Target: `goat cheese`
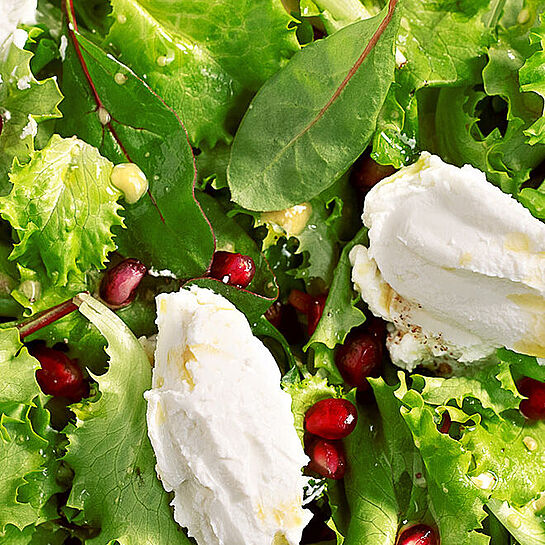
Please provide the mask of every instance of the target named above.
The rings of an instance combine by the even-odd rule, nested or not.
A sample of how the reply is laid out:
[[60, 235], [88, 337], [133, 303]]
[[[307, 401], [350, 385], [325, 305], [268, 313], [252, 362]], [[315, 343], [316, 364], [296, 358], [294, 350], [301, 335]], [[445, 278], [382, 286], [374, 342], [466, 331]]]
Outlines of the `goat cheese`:
[[157, 471], [165, 489], [174, 492], [174, 518], [201, 545], [297, 545], [311, 513], [302, 508], [303, 488], [307, 481], [300, 470], [308, 461], [294, 427], [290, 396], [280, 389], [280, 373], [272, 355], [257, 337], [252, 334], [248, 321], [228, 300], [207, 289], [194, 287], [157, 296], [158, 314], [158, 333], [152, 389], [146, 393], [148, 431], [157, 459]]
[[[0, 46], [13, 34], [19, 24], [23, 23], [28, 24], [32, 24], [36, 22], [36, 16], [37, 0], [0, 0]], [[16, 45], [22, 49], [25, 43], [21, 45]], [[25, 40], [26, 42], [26, 32], [25, 34]]]
[[501, 346], [532, 356], [545, 357], [545, 225], [509, 195], [487, 182], [484, 173], [468, 165], [461, 168], [446, 164], [438, 157], [423, 153], [419, 161], [377, 184], [366, 196], [362, 220], [369, 229], [369, 249], [357, 245], [350, 254], [353, 282], [373, 313], [392, 323], [387, 343], [392, 359], [397, 365], [411, 369], [420, 363], [428, 364], [441, 359], [465, 363], [485, 359]]

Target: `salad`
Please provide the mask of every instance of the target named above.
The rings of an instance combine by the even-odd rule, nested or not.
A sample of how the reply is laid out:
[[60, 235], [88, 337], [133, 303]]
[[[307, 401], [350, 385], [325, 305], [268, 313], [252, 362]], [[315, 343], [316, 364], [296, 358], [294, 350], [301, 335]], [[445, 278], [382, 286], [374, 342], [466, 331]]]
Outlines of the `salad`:
[[0, 543], [8, 545], [238, 545], [534, 545], [545, 544], [545, 0], [0, 0]]

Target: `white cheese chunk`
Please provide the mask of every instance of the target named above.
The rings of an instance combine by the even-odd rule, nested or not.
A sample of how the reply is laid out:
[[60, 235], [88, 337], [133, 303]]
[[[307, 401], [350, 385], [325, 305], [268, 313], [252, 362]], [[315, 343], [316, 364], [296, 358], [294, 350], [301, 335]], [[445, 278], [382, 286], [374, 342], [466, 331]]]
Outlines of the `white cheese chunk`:
[[419, 363], [428, 363], [441, 358], [462, 362], [469, 362], [484, 359], [503, 346], [524, 354], [545, 358], [545, 225], [514, 199], [489, 183], [482, 172], [468, 165], [461, 168], [446, 164], [438, 157], [423, 153], [419, 161], [377, 184], [366, 196], [362, 221], [369, 229], [369, 249], [357, 245], [350, 254], [353, 282], [373, 313], [394, 324], [388, 339], [388, 348], [395, 364], [411, 369]]
[[[36, 23], [36, 14], [37, 0], [0, 0], [0, 47], [14, 32], [20, 23], [31, 24]], [[24, 41], [22, 45], [18, 44], [16, 45], [22, 49], [24, 45]]]
[[194, 287], [158, 296], [158, 333], [152, 391], [146, 392], [148, 431], [157, 459], [157, 471], [165, 489], [174, 492], [174, 518], [201, 545], [297, 545], [311, 513], [302, 508], [303, 488], [307, 481], [300, 470], [308, 461], [294, 427], [290, 396], [280, 389], [280, 373], [273, 357], [260, 340], [252, 334], [248, 321], [229, 301], [207, 289]]

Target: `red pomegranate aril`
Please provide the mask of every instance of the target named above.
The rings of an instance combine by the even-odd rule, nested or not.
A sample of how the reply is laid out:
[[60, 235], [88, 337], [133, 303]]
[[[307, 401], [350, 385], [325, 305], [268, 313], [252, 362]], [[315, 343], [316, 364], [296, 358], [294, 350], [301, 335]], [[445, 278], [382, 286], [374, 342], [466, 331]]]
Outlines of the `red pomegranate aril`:
[[122, 261], [118, 264], [106, 271], [101, 282], [100, 291], [100, 296], [105, 303], [114, 308], [120, 308], [128, 305], [134, 300], [138, 286], [147, 273], [147, 269], [145, 265], [138, 260], [133, 258], [129, 258]]
[[63, 352], [43, 346], [31, 348], [30, 353], [40, 362], [41, 368], [36, 371], [36, 378], [40, 387], [45, 394], [67, 398], [74, 402], [79, 401], [88, 394], [88, 386], [84, 379], [82, 371], [78, 364]]
[[310, 295], [300, 290], [296, 289], [292, 289], [288, 299], [288, 303], [294, 307], [297, 311], [303, 314], [309, 314], [310, 309], [314, 302], [314, 298]]
[[241, 288], [246, 288], [251, 282], [255, 274], [255, 265], [253, 259], [249, 256], [238, 253], [233, 253], [225, 251], [218, 251], [214, 254], [210, 272], [210, 276], [219, 280], [226, 284]]
[[322, 316], [325, 306], [327, 295], [320, 295], [315, 298], [313, 298], [307, 315], [308, 319], [308, 333], [309, 337], [312, 336], [315, 331]]
[[440, 543], [439, 538], [435, 529], [425, 524], [417, 524], [401, 531], [397, 540], [396, 545], [439, 545]]
[[380, 181], [385, 178], [395, 173], [396, 169], [390, 165], [381, 165], [367, 155], [362, 157], [356, 162], [351, 174], [351, 182], [356, 188], [362, 192], [366, 192]]
[[527, 398], [521, 401], [520, 406], [520, 410], [525, 417], [532, 420], [545, 420], [545, 383], [539, 381], [525, 376], [518, 384], [519, 392]]
[[452, 421], [448, 412], [445, 412], [442, 417], [442, 420], [440, 425], [439, 428], [440, 433], [447, 434], [449, 433], [452, 422]]
[[349, 334], [344, 344], [339, 347], [335, 355], [335, 361], [339, 371], [349, 386], [356, 387], [363, 390], [369, 388], [368, 378], [379, 376], [382, 364], [382, 346], [372, 333], [364, 331], [357, 331]]
[[307, 453], [310, 459], [308, 469], [323, 477], [338, 480], [343, 478], [346, 470], [346, 460], [343, 446], [341, 442], [325, 440], [326, 439], [316, 439], [310, 443], [307, 449]]
[[312, 434], [327, 439], [334, 440], [341, 439], [349, 435], [354, 429], [357, 423], [357, 409], [350, 401], [343, 399], [330, 398], [319, 401], [306, 411], [304, 424], [307, 431]]

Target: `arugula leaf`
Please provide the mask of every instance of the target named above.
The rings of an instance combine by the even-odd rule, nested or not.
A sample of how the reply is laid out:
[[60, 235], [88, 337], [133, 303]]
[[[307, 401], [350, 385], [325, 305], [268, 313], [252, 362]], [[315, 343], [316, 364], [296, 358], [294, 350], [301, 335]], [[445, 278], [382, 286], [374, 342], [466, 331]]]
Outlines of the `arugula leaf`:
[[22, 162], [27, 160], [34, 149], [34, 138], [38, 129], [37, 124], [45, 120], [62, 117], [57, 107], [63, 98], [54, 78], [49, 78], [40, 82], [35, 79], [30, 68], [30, 63], [33, 57], [32, 53], [20, 48], [12, 40], [7, 40], [0, 48], [0, 83], [0, 113], [3, 122], [3, 126], [0, 136], [0, 195], [4, 195], [9, 189], [7, 176], [15, 156]]
[[222, 0], [204, 3], [195, 0], [112, 0], [113, 23], [106, 39], [119, 53], [119, 59], [131, 67], [149, 83], [182, 117], [193, 143], [199, 146], [203, 140], [212, 148], [218, 141], [231, 141], [230, 131], [233, 122], [252, 94], [281, 67], [298, 48], [294, 30], [288, 28], [291, 18], [278, 0]]
[[192, 153], [184, 128], [175, 114], [151, 89], [130, 70], [77, 32], [73, 15], [69, 12], [72, 25], [63, 73], [63, 89], [67, 97], [63, 105], [64, 118], [60, 128], [64, 135], [77, 134], [86, 141], [98, 147], [103, 155], [116, 163], [130, 161], [137, 163], [148, 178], [150, 189], [137, 203], [125, 206], [124, 218], [127, 229], [117, 233], [116, 241], [122, 254], [139, 259], [148, 266], [160, 270], [168, 269], [180, 278], [200, 276], [210, 263], [214, 247], [213, 233], [193, 194], [193, 184], [196, 177]]
[[307, 46], [293, 57], [286, 67], [264, 85], [254, 99], [235, 136], [228, 171], [228, 180], [234, 201], [249, 210], [279, 210], [311, 199], [331, 185], [346, 171], [367, 145], [372, 135], [378, 114], [393, 78], [394, 54], [393, 49], [399, 17], [393, 0], [388, 14], [352, 24], [331, 36]]
[[19, 239], [10, 258], [28, 267], [42, 261], [54, 285], [65, 286], [71, 274], [78, 275], [92, 268], [102, 268], [107, 258], [107, 254], [116, 248], [111, 230], [113, 226], [123, 225], [118, 213], [121, 207], [117, 202], [120, 194], [110, 182], [112, 164], [102, 157], [96, 149], [75, 138], [65, 140], [55, 134], [43, 150], [33, 153], [30, 162], [25, 165], [15, 164], [9, 178], [14, 186], [9, 196], [0, 199], [0, 212], [3, 218], [10, 222]]
[[253, 258], [256, 268], [256, 273], [253, 280], [247, 288], [243, 289], [228, 285], [214, 278], [199, 278], [189, 281], [186, 285], [197, 285], [201, 287], [208, 288], [230, 300], [235, 306], [245, 314], [251, 323], [256, 322], [266, 311], [278, 296], [278, 288], [275, 277], [265, 258], [249, 235], [228, 213], [223, 207], [219, 200], [205, 193], [199, 192], [198, 199], [211, 223], [216, 236], [216, 245], [218, 249], [241, 253]]
[[70, 442], [64, 459], [74, 471], [73, 485], [67, 505], [72, 508], [83, 510], [84, 517], [91, 525], [101, 529], [98, 536], [88, 540], [88, 544], [108, 544], [115, 539], [121, 545], [155, 544], [159, 545], [189, 544], [188, 540], [174, 521], [169, 506], [169, 499], [155, 473], [155, 458], [147, 434], [145, 421], [146, 404], [142, 394], [151, 384], [151, 369], [147, 356], [134, 336], [120, 318], [90, 296], [82, 295], [80, 310], [100, 331], [108, 342], [107, 351], [110, 357], [110, 367], [107, 373], [96, 378], [102, 394], [98, 400], [73, 406], [78, 422], [65, 429]]

